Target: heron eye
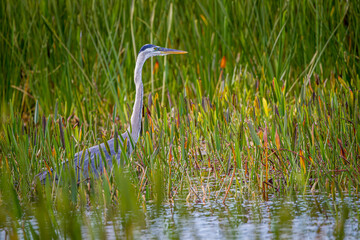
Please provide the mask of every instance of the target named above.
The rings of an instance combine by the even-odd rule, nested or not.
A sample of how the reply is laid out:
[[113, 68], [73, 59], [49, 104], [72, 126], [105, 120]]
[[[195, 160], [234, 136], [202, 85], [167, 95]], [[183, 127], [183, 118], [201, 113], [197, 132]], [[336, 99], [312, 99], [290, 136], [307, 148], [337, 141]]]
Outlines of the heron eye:
[[156, 51], [160, 49], [156, 47], [153, 49], [156, 50]]

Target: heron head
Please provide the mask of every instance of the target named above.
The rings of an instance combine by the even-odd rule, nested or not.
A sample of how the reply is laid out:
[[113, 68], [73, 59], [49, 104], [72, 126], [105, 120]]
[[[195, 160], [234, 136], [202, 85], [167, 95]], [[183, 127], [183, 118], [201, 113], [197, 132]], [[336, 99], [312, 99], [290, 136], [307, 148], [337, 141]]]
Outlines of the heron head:
[[185, 51], [173, 49], [165, 48], [150, 44], [146, 44], [140, 49], [139, 54], [145, 54], [145, 56], [146, 58], [154, 56], [162, 56], [172, 54], [186, 54], [187, 52]]

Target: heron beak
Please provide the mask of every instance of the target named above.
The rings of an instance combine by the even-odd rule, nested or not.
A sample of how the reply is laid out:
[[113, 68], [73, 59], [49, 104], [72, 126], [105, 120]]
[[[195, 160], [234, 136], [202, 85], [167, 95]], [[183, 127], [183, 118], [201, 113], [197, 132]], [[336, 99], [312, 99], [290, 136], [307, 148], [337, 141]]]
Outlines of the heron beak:
[[158, 50], [162, 53], [167, 54], [186, 54], [187, 52], [185, 51], [173, 49], [165, 48], [160, 48], [160, 50]]

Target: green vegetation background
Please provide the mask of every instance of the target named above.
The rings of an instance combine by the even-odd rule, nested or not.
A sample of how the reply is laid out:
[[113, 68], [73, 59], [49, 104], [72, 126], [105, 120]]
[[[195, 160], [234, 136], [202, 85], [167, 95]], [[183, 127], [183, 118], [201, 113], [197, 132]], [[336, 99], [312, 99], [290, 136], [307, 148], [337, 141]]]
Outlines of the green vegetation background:
[[[71, 214], [67, 210], [84, 206], [88, 203], [104, 207], [121, 202], [120, 213], [139, 208], [137, 204], [153, 199], [159, 204], [179, 198], [197, 201], [208, 201], [212, 197], [225, 201], [230, 196], [241, 199], [246, 193], [267, 198], [268, 194], [303, 192], [311, 189], [333, 193], [359, 192], [360, 167], [359, 163], [360, 145], [359, 109], [360, 97], [359, 62], [360, 6], [359, 1], [251, 1], [59, 1], [1, 0], [0, 5], [0, 123], [0, 226], [15, 230], [18, 226], [16, 222], [29, 211], [40, 219], [45, 215], [50, 219], [54, 217], [52, 208]], [[86, 185], [75, 186], [69, 173], [69, 189], [52, 183], [36, 192], [32, 184], [35, 175], [42, 170], [58, 166], [63, 160], [72, 158], [74, 153], [112, 137], [116, 128], [121, 131], [127, 127], [135, 94], [133, 72], [138, 51], [146, 43], [189, 51], [188, 55], [153, 58], [146, 63], [143, 72], [145, 101], [142, 137], [131, 159], [126, 159], [124, 167]], [[219, 180], [211, 190], [200, 188], [209, 176]], [[53, 218], [51, 223], [41, 223], [52, 229], [58, 229]], [[39, 216], [33, 208], [34, 200], [38, 204]]]

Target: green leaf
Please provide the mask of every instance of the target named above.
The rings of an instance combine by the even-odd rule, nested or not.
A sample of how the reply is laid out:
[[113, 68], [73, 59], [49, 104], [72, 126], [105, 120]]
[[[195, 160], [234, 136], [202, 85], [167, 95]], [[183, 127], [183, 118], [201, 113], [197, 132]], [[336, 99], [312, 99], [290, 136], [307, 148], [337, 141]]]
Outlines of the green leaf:
[[39, 108], [38, 100], [36, 100], [36, 103], [34, 116], [34, 120], [35, 126], [37, 124], [38, 120], [39, 112], [38, 114]]
[[250, 132], [252, 138], [256, 146], [260, 146], [261, 145], [260, 140], [257, 134], [256, 133], [254, 128], [251, 122], [247, 122]]

